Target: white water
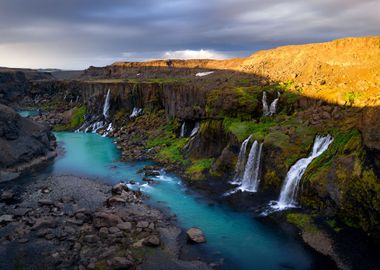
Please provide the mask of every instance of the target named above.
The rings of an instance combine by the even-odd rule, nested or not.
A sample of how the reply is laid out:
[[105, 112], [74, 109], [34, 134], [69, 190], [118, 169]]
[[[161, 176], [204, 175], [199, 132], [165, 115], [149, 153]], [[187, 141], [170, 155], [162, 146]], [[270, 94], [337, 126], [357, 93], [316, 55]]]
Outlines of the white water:
[[181, 125], [180, 137], [184, 137], [185, 135], [185, 128], [186, 122], [183, 122], [182, 127]]
[[191, 132], [190, 137], [192, 137], [196, 135], [198, 133], [200, 125], [199, 122], [196, 122], [194, 127], [192, 131]]
[[278, 102], [280, 97], [280, 93], [278, 91], [277, 93], [278, 97], [270, 104], [269, 113], [269, 115], [274, 115], [276, 113], [277, 109]]
[[211, 74], [215, 72], [213, 71], [209, 71], [211, 72], [202, 72], [196, 73], [196, 75], [194, 76], [201, 77], [206, 76]]
[[314, 159], [321, 155], [324, 151], [328, 149], [329, 145], [332, 143], [333, 139], [330, 135], [324, 136], [326, 137], [316, 136], [313, 146], [313, 149], [309, 156], [310, 157], [300, 159], [292, 166], [288, 172], [281, 190], [280, 196], [277, 202], [273, 203], [272, 208], [279, 210], [282, 210], [288, 208], [295, 207], [296, 203], [295, 199], [300, 181], [308, 166]]
[[266, 93], [267, 92], [263, 91], [262, 103], [263, 111], [263, 115], [265, 116], [269, 115], [269, 110], [267, 102], [267, 98]]
[[241, 184], [241, 185], [238, 189], [249, 192], [257, 192], [259, 182], [260, 182], [259, 174], [260, 172], [260, 164], [262, 149], [263, 144], [261, 143], [259, 144], [256, 140], [252, 145], [245, 168], [243, 178]]
[[108, 90], [105, 101], [103, 108], [103, 116], [106, 118], [104, 119], [108, 119], [109, 115], [110, 103], [111, 94], [110, 93], [110, 89], [108, 89]]
[[233, 180], [229, 183], [234, 184], [241, 184], [241, 182], [243, 175], [246, 162], [246, 154], [247, 146], [252, 136], [251, 134], [246, 140], [245, 139], [241, 145], [238, 157], [238, 160], [235, 167], [235, 174]]
[[263, 115], [266, 116], [270, 116], [275, 114], [277, 110], [278, 102], [279, 102], [280, 94], [281, 93], [277, 92], [277, 98], [271, 103], [269, 107], [268, 106], [267, 100], [267, 96], [265, 91], [263, 91], [262, 103], [263, 111]]
[[140, 116], [142, 114], [143, 110], [144, 109], [140, 108], [134, 107], [132, 112], [130, 116], [128, 117], [133, 118]]

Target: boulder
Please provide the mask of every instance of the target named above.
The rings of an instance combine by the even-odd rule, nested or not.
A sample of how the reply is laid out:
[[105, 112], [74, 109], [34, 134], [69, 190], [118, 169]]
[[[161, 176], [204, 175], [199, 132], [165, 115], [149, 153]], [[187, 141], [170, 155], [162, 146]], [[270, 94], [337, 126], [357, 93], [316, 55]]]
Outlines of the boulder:
[[8, 223], [13, 221], [13, 216], [11, 215], [4, 215], [0, 216], [0, 224], [4, 223]]
[[129, 189], [126, 184], [121, 183], [119, 183], [115, 185], [112, 188], [112, 194], [115, 195], [121, 195], [124, 190], [125, 192], [129, 191]]
[[109, 267], [109, 269], [117, 270], [130, 269], [132, 266], [133, 268], [133, 262], [131, 262], [128, 258], [124, 257], [113, 257], [113, 258], [107, 261], [107, 263]]
[[6, 191], [2, 192], [2, 193], [0, 197], [0, 200], [3, 201], [8, 202], [13, 200], [14, 198], [14, 196], [13, 192], [9, 191]]
[[187, 231], [186, 233], [190, 241], [194, 242], [195, 243], [205, 243], [206, 241], [206, 239], [203, 233], [199, 228], [193, 227], [188, 230]]
[[147, 246], [156, 247], [160, 245], [160, 240], [158, 236], [154, 235], [150, 236], [143, 241], [143, 245]]
[[121, 222], [121, 219], [117, 216], [111, 213], [103, 212], [98, 212], [94, 214], [93, 223], [96, 228], [106, 227], [110, 228], [109, 227], [117, 226], [117, 224]]

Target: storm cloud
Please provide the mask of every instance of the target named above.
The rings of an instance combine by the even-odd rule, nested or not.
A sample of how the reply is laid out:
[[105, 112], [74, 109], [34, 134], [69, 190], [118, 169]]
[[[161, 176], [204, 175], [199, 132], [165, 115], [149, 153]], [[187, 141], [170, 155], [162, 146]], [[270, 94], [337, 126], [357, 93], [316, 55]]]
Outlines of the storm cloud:
[[0, 66], [25, 67], [53, 67], [69, 69], [85, 68], [90, 65], [106, 65], [119, 60], [130, 61], [163, 58], [223, 58], [249, 55], [255, 51], [286, 44], [295, 44], [324, 41], [343, 37], [354, 36], [380, 35], [380, 0], [284, 0], [260, 0], [141, 0], [137, 1], [123, 0], [68, 0], [62, 1], [40, 0], [1, 0], [0, 5]]

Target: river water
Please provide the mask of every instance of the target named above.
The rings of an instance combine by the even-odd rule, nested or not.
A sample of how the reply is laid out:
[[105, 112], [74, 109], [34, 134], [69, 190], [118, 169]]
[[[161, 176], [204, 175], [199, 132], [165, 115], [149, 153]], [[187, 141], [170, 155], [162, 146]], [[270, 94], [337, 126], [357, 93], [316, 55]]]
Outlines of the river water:
[[203, 244], [203, 248], [217, 260], [224, 260], [224, 269], [314, 269], [316, 257], [300, 241], [275, 226], [268, 226], [244, 212], [237, 212], [224, 205], [210, 203], [208, 199], [186, 187], [180, 178], [171, 174], [163, 174], [155, 179], [156, 184], [150, 185], [145, 184], [142, 180], [143, 175], [136, 172], [152, 162], [119, 162], [120, 153], [111, 139], [94, 134], [63, 132], [55, 134], [59, 143], [64, 146], [64, 153], [62, 157], [56, 160], [51, 169], [52, 174], [70, 174], [93, 177], [100, 181], [112, 184], [121, 181], [135, 180], [139, 189], [150, 196], [149, 203], [169, 209], [170, 214], [176, 214], [179, 225], [184, 229], [194, 226], [201, 228], [204, 232], [207, 239], [207, 244]]

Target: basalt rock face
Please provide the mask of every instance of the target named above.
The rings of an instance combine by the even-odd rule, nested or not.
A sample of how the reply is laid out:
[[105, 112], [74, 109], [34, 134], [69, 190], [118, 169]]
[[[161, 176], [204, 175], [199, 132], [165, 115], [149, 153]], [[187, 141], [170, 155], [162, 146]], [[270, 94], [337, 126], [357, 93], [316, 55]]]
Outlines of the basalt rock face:
[[12, 108], [0, 104], [0, 181], [11, 180], [21, 175], [21, 174], [34, 167], [40, 165], [49, 159], [55, 156], [55, 152], [54, 152], [56, 144], [54, 135], [50, 132], [48, 128], [31, 120], [20, 117]]
[[367, 147], [371, 149], [380, 151], [380, 107], [366, 107], [363, 111], [360, 123], [360, 129], [363, 135], [364, 142]]
[[206, 94], [208, 90], [202, 89], [193, 84], [173, 83], [162, 84], [156, 83], [134, 83], [122, 82], [118, 83], [73, 81], [68, 82], [62, 81], [39, 81], [33, 83], [28, 95], [33, 99], [40, 97], [46, 101], [50, 99], [55, 100], [58, 106], [65, 104], [72, 106], [79, 104], [85, 105], [94, 114], [101, 114], [106, 94], [109, 89], [111, 93], [111, 114], [115, 114], [117, 111], [122, 110], [130, 114], [134, 108], [142, 108], [148, 111], [152, 111], [164, 109], [168, 118], [173, 117], [192, 120], [205, 117]]
[[18, 101], [24, 97], [28, 92], [30, 88], [30, 82], [33, 80], [37, 80], [54, 79], [49, 73], [38, 72], [33, 70], [17, 69], [0, 68], [0, 103], [9, 103]]

